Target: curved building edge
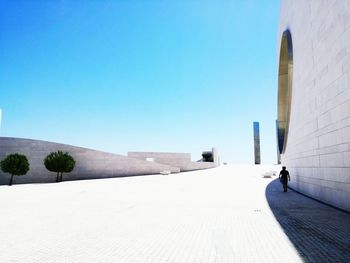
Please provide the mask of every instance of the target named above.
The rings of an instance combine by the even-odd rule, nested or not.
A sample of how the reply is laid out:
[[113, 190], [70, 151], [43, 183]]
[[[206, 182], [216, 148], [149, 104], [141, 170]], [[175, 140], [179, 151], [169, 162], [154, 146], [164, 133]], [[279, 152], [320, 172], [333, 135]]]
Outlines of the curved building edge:
[[[290, 31], [293, 44], [293, 72], [291, 101], [288, 138], [284, 151], [281, 157], [281, 161], [291, 173], [291, 181], [290, 186], [300, 192], [324, 202], [345, 210], [350, 211], [350, 18], [350, 2], [346, 0], [330, 1], [282, 0], [278, 34], [278, 47], [280, 48], [282, 36], [286, 29]], [[281, 50], [277, 50], [278, 57]]]

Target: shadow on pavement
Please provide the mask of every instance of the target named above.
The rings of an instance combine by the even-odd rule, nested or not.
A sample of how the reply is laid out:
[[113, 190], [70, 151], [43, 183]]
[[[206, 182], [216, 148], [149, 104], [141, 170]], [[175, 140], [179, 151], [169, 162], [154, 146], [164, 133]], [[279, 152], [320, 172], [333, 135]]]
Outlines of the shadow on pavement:
[[287, 193], [284, 193], [281, 185], [278, 179], [274, 179], [267, 187], [265, 193], [268, 203], [276, 219], [300, 255], [304, 262], [350, 262], [350, 214], [336, 209], [314, 200], [289, 189]]

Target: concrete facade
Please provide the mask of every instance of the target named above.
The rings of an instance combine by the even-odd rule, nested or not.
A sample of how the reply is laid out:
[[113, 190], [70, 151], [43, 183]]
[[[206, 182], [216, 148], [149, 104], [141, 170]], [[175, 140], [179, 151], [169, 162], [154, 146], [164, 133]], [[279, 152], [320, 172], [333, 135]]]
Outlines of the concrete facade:
[[215, 167], [220, 166], [220, 158], [218, 149], [219, 148], [213, 147], [211, 151], [203, 151], [202, 154], [202, 158], [197, 162], [204, 162], [213, 163]]
[[282, 0], [278, 33], [279, 79], [278, 104], [279, 138], [282, 165], [286, 165], [291, 174], [291, 187], [303, 193], [340, 208], [350, 211], [350, 0]]
[[196, 170], [206, 169], [216, 167], [215, 163], [209, 162], [191, 162], [191, 154], [187, 153], [175, 153], [153, 152], [128, 152], [128, 157], [145, 160], [152, 162], [169, 165], [175, 167], [179, 167], [181, 172]]
[[[29, 183], [36, 183], [55, 182], [55, 173], [47, 171], [43, 163], [44, 158], [51, 152], [59, 150], [67, 152], [73, 156], [76, 161], [76, 166], [72, 172], [63, 176], [63, 180], [69, 180], [90, 179], [116, 177], [127, 176], [141, 175], [158, 174], [163, 171], [167, 170], [176, 173], [180, 172], [180, 168], [167, 165], [128, 157], [116, 154], [109, 153], [68, 145], [50, 142], [35, 140], [14, 138], [0, 137], [0, 160], [4, 159], [6, 155], [14, 153], [26, 154], [30, 164], [30, 170], [27, 175], [14, 177], [14, 184]], [[0, 171], [0, 184], [8, 184], [10, 175]]]
[[214, 165], [217, 166], [215, 167], [220, 166], [220, 157], [218, 148], [214, 147], [212, 149], [213, 159]]

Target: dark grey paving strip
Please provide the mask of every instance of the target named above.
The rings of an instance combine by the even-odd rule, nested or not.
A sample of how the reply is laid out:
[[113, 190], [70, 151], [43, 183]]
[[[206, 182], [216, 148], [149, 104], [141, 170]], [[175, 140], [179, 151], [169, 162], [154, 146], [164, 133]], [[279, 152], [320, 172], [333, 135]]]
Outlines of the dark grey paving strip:
[[295, 191], [290, 191], [283, 193], [279, 180], [274, 180], [267, 186], [265, 194], [270, 207], [276, 218], [279, 223], [290, 240], [298, 251], [304, 262], [350, 262], [350, 213], [340, 210], [302, 195]]

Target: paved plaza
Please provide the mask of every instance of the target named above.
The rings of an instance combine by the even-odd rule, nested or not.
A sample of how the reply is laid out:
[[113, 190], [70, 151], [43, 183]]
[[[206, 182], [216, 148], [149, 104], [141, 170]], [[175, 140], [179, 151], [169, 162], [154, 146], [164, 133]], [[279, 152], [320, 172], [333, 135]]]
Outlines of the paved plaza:
[[59, 183], [5, 186], [0, 186], [0, 262], [19, 262], [32, 263], [63, 262], [164, 263], [168, 263], [275, 262], [350, 262], [350, 214], [326, 206], [292, 191], [284, 193], [275, 176], [271, 178], [262, 178], [264, 173], [278, 167], [256, 166], [232, 166], [228, 165], [212, 169], [164, 176], [160, 175], [66, 182]]

